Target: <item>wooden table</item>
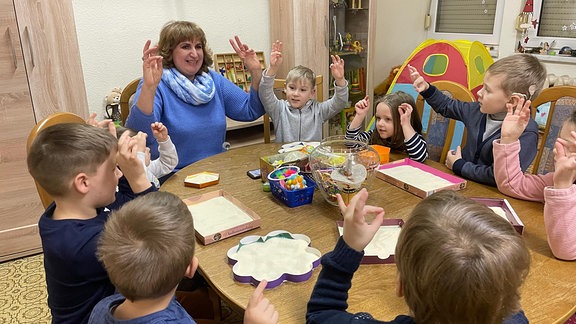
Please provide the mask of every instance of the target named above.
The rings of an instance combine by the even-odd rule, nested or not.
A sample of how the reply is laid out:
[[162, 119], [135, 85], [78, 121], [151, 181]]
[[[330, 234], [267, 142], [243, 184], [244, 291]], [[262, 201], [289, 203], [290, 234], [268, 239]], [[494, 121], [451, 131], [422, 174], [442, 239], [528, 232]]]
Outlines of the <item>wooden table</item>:
[[[339, 209], [325, 202], [320, 192], [316, 190], [312, 204], [289, 208], [275, 198], [268, 192], [262, 192], [262, 181], [248, 178], [245, 171], [259, 167], [259, 157], [275, 154], [280, 144], [258, 144], [231, 150], [197, 162], [181, 170], [162, 185], [161, 190], [171, 192], [183, 198], [220, 189], [225, 190], [258, 214], [262, 220], [261, 228], [237, 235], [207, 246], [197, 244], [196, 254], [200, 262], [200, 271], [221, 297], [233, 306], [244, 309], [254, 289], [251, 285], [237, 283], [233, 279], [231, 268], [226, 259], [227, 250], [238, 243], [240, 238], [249, 235], [265, 235], [274, 230], [284, 230], [309, 236], [313, 246], [324, 254], [332, 250], [338, 238], [336, 223], [341, 217]], [[532, 260], [531, 270], [522, 289], [522, 306], [532, 323], [553, 323], [567, 317], [576, 305], [576, 263], [561, 261], [554, 258], [547, 244], [543, 218], [543, 204], [507, 198], [525, 224], [524, 237], [531, 252]], [[367, 311], [379, 320], [391, 320], [398, 314], [408, 314], [408, 309], [403, 299], [395, 296], [395, 285], [396, 267], [392, 265], [361, 265], [354, 277], [348, 300], [350, 312]], [[286, 282], [278, 287], [264, 292], [280, 313], [280, 323], [303, 323], [305, 319], [306, 305], [320, 270], [319, 266], [308, 281], [301, 283]], [[388, 218], [406, 218], [412, 209], [421, 199], [373, 176], [367, 186], [370, 195], [367, 203], [384, 207]], [[219, 185], [198, 189], [183, 186], [185, 176], [202, 171], [212, 171], [220, 174]], [[504, 197], [497, 189], [468, 181], [467, 188], [459, 192], [470, 197], [485, 197], [500, 198]], [[452, 172], [441, 164], [430, 161], [425, 163], [448, 173]]]

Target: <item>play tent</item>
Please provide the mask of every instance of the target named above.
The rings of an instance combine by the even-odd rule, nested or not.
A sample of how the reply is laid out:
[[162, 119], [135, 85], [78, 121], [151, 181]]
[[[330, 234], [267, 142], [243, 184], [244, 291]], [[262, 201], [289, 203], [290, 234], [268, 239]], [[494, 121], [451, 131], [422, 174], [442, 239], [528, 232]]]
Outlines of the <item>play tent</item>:
[[467, 88], [477, 97], [477, 92], [482, 86], [485, 70], [494, 62], [485, 46], [481, 43], [477, 41], [459, 40], [454, 41], [429, 39], [420, 44], [411, 54], [400, 68], [389, 89], [388, 93], [400, 90], [413, 94], [416, 99], [417, 94], [413, 88], [409, 73], [407, 66], [410, 65], [418, 69], [419, 73], [429, 82], [441, 80], [449, 80], [460, 84]]
[[[449, 80], [460, 84], [469, 90], [477, 99], [477, 92], [482, 88], [484, 73], [493, 62], [491, 55], [484, 45], [478, 41], [458, 40], [454, 41], [429, 39], [421, 43], [410, 55], [403, 64], [389, 87], [388, 93], [400, 90], [412, 95], [416, 99], [418, 94], [413, 87], [409, 72], [408, 65], [414, 66], [429, 83], [440, 80]], [[461, 137], [464, 126], [458, 121], [455, 131], [454, 138]], [[423, 126], [425, 131], [428, 125], [426, 123], [430, 108], [426, 103], [423, 119]], [[374, 117], [368, 128], [373, 128]]]

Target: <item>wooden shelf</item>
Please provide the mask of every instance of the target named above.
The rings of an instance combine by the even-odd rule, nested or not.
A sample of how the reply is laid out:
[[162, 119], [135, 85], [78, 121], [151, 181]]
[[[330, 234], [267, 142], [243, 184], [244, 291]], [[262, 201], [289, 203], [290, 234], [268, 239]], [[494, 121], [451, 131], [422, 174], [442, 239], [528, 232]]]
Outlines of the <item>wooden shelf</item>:
[[[251, 78], [250, 73], [246, 70], [239, 56], [235, 53], [226, 53], [222, 54], [214, 54], [214, 62], [215, 70], [221, 73], [221, 74], [246, 92], [250, 92]], [[266, 65], [263, 52], [256, 52], [256, 53], [261, 65], [262, 70], [266, 68]]]
[[263, 123], [263, 117], [261, 117], [255, 121], [247, 122], [236, 121], [231, 119], [227, 117], [227, 123], [226, 121], [227, 127], [227, 131], [243, 128], [255, 126], [264, 124]]
[[[242, 127], [227, 131], [226, 141], [230, 143], [230, 149], [233, 149], [254, 144], [264, 143], [263, 128], [262, 123], [258, 124], [247, 127]], [[274, 133], [272, 130], [271, 139], [274, 142]]]

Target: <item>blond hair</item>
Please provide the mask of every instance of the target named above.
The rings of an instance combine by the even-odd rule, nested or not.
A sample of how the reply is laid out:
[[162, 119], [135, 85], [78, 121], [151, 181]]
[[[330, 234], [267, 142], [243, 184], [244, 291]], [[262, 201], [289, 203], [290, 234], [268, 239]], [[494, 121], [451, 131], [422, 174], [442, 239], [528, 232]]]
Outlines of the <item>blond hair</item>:
[[486, 73], [493, 76], [500, 75], [504, 76], [501, 87], [508, 96], [514, 93], [520, 93], [525, 95], [528, 99], [532, 100], [536, 98], [543, 88], [547, 75], [546, 68], [534, 55], [528, 54], [515, 54], [498, 60], [488, 67]]
[[179, 198], [171, 193], [163, 192], [153, 192], [130, 201], [118, 210], [112, 212], [104, 228], [97, 250], [97, 255], [107, 270], [110, 280], [121, 294], [131, 301], [161, 297], [167, 294], [176, 287], [183, 277], [194, 256], [195, 240], [195, 234], [192, 216], [186, 204]]
[[530, 255], [523, 240], [507, 220], [497, 215], [487, 207], [452, 191], [441, 191], [426, 198], [417, 205], [403, 227], [396, 248], [396, 261], [406, 301], [417, 323], [500, 323], [519, 309], [519, 290], [529, 270], [530, 262]]
[[95, 174], [97, 170], [117, 149], [118, 140], [106, 130], [86, 124], [70, 123], [64, 123], [51, 126], [41, 131], [34, 140], [29, 150], [27, 162], [29, 172], [36, 181], [43, 188], [53, 197], [61, 197], [66, 195], [70, 189], [73, 178], [80, 173]]
[[179, 43], [186, 41], [192, 41], [196, 40], [201, 41], [203, 53], [203, 63], [198, 72], [208, 72], [209, 67], [213, 65], [212, 51], [208, 46], [204, 31], [196, 23], [185, 21], [170, 21], [164, 25], [160, 33], [160, 38], [158, 44], [159, 55], [163, 56], [163, 68], [174, 68], [174, 64], [172, 55], [174, 50]]
[[311, 85], [311, 89], [314, 89], [316, 85], [316, 81], [315, 83], [316, 78], [315, 74], [311, 69], [301, 65], [300, 65], [293, 67], [288, 73], [286, 79], [286, 84], [299, 80], [307, 80], [309, 81]]

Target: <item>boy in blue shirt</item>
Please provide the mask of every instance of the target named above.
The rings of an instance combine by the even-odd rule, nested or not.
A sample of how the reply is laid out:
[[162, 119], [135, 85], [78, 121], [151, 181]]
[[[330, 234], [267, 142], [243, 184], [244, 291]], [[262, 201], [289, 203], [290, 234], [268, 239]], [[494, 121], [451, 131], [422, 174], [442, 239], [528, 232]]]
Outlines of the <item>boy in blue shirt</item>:
[[143, 166], [136, 154], [136, 143], [138, 138], [146, 135], [140, 132], [135, 138], [130, 138], [127, 133], [119, 139], [116, 138], [114, 124], [108, 123], [108, 130], [86, 124], [58, 124], [47, 128], [39, 133], [30, 148], [27, 160], [30, 175], [53, 197], [54, 202], [49, 206], [41, 217], [38, 224], [43, 248], [48, 296], [48, 304], [51, 310], [53, 323], [86, 323], [92, 309], [98, 301], [114, 292], [114, 287], [111, 283], [105, 270], [96, 257], [96, 249], [97, 241], [110, 212], [137, 196], [156, 190], [147, 179]]
[[[89, 323], [94, 324], [109, 323], [195, 323], [188, 313], [175, 299], [175, 293], [178, 285], [183, 276], [192, 278], [198, 266], [198, 259], [194, 256], [195, 240], [193, 218], [186, 204], [179, 198], [173, 194], [165, 192], [155, 192], [127, 203], [121, 209], [114, 211], [105, 226], [98, 248], [98, 256], [107, 270], [111, 280], [120, 294], [109, 296], [98, 303], [91, 314]], [[262, 295], [266, 282], [262, 281], [251, 299], [246, 312], [245, 323], [256, 323], [252, 319], [257, 319], [257, 323], [275, 323], [279, 315]]]

